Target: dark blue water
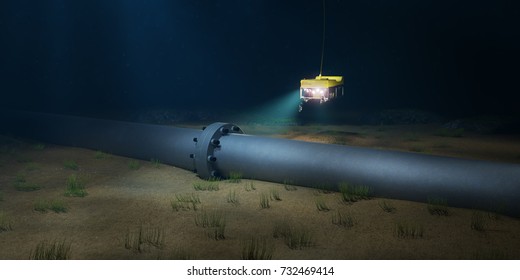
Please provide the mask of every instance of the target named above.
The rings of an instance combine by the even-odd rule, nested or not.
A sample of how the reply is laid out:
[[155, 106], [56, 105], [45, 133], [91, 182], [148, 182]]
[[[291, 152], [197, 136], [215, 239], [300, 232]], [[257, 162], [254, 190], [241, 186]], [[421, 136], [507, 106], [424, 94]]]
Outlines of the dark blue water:
[[[5, 0], [0, 2], [0, 89], [3, 107], [43, 111], [90, 114], [115, 111], [136, 111], [157, 108], [214, 111], [241, 110], [246, 111], [269, 105], [289, 92], [298, 91], [300, 78], [313, 78], [319, 71], [322, 31], [322, 4], [321, 0], [287, 1], [140, 1], [134, 0], [26, 1]], [[341, 111], [410, 108], [460, 115], [517, 114], [518, 77], [520, 68], [519, 5], [512, 1], [337, 1], [326, 0], [326, 39], [323, 74], [344, 75], [346, 96], [335, 109]]]

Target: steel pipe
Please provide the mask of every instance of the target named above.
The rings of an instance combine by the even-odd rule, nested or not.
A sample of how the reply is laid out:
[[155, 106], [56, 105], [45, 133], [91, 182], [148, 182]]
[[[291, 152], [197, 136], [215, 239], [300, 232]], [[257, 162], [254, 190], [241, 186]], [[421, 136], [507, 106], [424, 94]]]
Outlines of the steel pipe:
[[450, 206], [494, 210], [502, 206], [507, 207], [506, 211], [511, 215], [520, 216], [520, 165], [444, 157], [402, 152], [363, 148], [243, 135], [231, 135], [221, 139], [221, 148], [213, 154], [217, 157], [216, 170], [226, 175], [232, 172], [241, 172], [245, 177], [277, 182], [289, 181], [293, 184], [319, 188], [328, 187], [336, 188], [342, 182], [369, 186], [376, 197], [384, 197], [424, 202], [431, 198], [439, 198], [446, 199]]
[[503, 207], [504, 214], [520, 217], [520, 165], [445, 157], [336, 145], [245, 135], [238, 126], [226, 123], [214, 123], [202, 130], [64, 116], [18, 112], [9, 112], [2, 117], [4, 131], [9, 131], [18, 135], [56, 144], [82, 147], [145, 160], [153, 158], [168, 164], [197, 172], [201, 178], [226, 177], [232, 172], [239, 172], [246, 178], [299, 185], [308, 187], [337, 189], [340, 184], [346, 183], [370, 186], [374, 196], [424, 202], [433, 197], [445, 199], [450, 206], [490, 210]]
[[167, 126], [154, 125], [88, 118], [16, 111], [3, 113], [0, 119], [2, 130], [12, 134], [45, 142], [68, 146], [81, 147], [144, 160], [157, 159], [164, 163], [190, 170], [195, 170], [194, 162], [189, 156], [194, 153], [195, 140], [200, 134], [200, 130], [178, 128]]

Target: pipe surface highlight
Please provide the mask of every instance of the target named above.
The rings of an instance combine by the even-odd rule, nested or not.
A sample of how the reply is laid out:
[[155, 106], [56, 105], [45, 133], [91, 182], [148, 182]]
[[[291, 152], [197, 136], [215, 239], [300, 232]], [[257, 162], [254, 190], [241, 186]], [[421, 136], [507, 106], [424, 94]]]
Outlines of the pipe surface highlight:
[[246, 178], [313, 187], [337, 189], [342, 182], [369, 186], [374, 196], [425, 202], [430, 198], [441, 198], [447, 200], [449, 206], [491, 210], [505, 207], [504, 214], [520, 217], [520, 165], [426, 155], [420, 154], [327, 144], [245, 135], [238, 126], [226, 123], [215, 123], [202, 130], [179, 128], [165, 126], [22, 112], [10, 112], [3, 115], [2, 119], [4, 131], [8, 131], [17, 135], [57, 144], [82, 147], [145, 160], [157, 159], [164, 163], [197, 172], [200, 177], [206, 179], [219, 176], [228, 177], [231, 172], [239, 172]]

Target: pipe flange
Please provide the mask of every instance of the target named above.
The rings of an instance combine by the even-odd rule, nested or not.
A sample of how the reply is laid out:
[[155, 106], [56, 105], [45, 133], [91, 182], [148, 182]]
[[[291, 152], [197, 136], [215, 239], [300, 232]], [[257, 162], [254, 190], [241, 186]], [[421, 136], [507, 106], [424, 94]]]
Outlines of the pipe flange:
[[218, 158], [214, 156], [215, 150], [220, 149], [220, 138], [232, 134], [243, 134], [243, 131], [237, 125], [226, 123], [213, 123], [204, 129], [199, 137], [194, 141], [196, 146], [194, 158], [195, 158], [195, 169], [200, 178], [207, 179], [220, 177], [216, 165]]

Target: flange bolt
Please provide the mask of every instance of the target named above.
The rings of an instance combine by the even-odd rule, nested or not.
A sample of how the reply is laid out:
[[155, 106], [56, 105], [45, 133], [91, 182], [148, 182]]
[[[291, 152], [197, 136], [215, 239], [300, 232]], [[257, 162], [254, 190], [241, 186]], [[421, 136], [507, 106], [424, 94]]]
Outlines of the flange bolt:
[[222, 127], [220, 130], [223, 135], [224, 133], [224, 135], [229, 133], [229, 129], [227, 128]]

